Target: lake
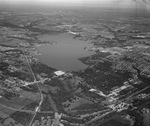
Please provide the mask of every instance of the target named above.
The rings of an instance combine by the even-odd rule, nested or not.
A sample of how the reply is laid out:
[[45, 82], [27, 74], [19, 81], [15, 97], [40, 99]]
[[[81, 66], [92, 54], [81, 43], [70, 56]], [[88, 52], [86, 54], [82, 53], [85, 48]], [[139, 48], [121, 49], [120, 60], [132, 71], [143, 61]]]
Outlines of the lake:
[[84, 41], [79, 40], [75, 39], [73, 39], [73, 36], [69, 34], [66, 34], [62, 33], [64, 34], [52, 35], [43, 35], [40, 39], [40, 40], [45, 41], [54, 41], [58, 43], [54, 44], [55, 45], [48, 44], [41, 46], [37, 47], [37, 48], [41, 54], [41, 55], [38, 56], [38, 59], [40, 59], [42, 63], [43, 63], [51, 67], [64, 71], [70, 71], [75, 70], [73, 71], [84, 69], [88, 66], [84, 64], [77, 59], [79, 58], [89, 56], [93, 54], [93, 52], [88, 51], [83, 48], [87, 47], [92, 46], [92, 45]]

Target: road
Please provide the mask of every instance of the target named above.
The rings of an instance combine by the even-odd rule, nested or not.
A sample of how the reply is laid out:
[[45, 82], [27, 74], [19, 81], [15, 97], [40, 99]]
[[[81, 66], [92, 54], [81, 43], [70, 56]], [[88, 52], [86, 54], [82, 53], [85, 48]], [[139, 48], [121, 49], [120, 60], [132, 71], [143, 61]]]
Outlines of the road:
[[[33, 113], [34, 115], [35, 111], [29, 110], [18, 109], [6, 106], [0, 103], [0, 106], [7, 109], [15, 111], [24, 112], [29, 113]], [[38, 113], [53, 113], [53, 111], [41, 111]]]
[[122, 102], [123, 101], [130, 100], [133, 96], [138, 94], [149, 88], [150, 88], [150, 86], [148, 86], [132, 94], [128, 97], [120, 101]]
[[35, 110], [33, 118], [32, 118], [30, 123], [29, 126], [31, 126], [34, 119], [41, 106], [43, 102], [43, 95], [38, 83], [33, 71], [30, 64], [28, 59], [25, 53], [24, 48], [22, 51], [23, 53], [29, 68], [34, 80], [34, 81], [36, 84], [38, 88], [40, 95], [40, 100], [39, 105]]
[[30, 113], [34, 113], [34, 111], [26, 110], [14, 109], [16, 108], [9, 107], [2, 104], [0, 104], [1, 107], [15, 111], [25, 112]]

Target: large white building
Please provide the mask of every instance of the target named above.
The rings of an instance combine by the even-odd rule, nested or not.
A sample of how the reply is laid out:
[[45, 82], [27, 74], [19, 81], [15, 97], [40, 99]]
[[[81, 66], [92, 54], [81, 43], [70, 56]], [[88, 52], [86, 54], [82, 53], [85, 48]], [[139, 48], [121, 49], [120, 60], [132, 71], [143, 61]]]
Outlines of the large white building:
[[55, 71], [54, 74], [58, 76], [64, 75], [66, 73], [62, 71]]

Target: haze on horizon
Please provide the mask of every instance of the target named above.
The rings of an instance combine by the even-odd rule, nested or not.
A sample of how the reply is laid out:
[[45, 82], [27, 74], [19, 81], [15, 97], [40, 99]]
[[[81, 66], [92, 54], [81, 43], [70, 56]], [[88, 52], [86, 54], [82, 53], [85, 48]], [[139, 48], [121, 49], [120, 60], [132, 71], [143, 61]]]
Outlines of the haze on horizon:
[[77, 5], [82, 6], [86, 5], [91, 6], [117, 6], [115, 5], [119, 6], [123, 6], [121, 7], [128, 6], [126, 7], [133, 6], [134, 2], [131, 0], [0, 0], [0, 3], [3, 4], [30, 4], [35, 5], [33, 4], [39, 5], [37, 4], [42, 5], [49, 5], [47, 4], [52, 5]]
[[[150, 0], [0, 0], [0, 5], [18, 5], [16, 6], [23, 5], [28, 5], [35, 6], [33, 5], [40, 6], [54, 6], [52, 5], [61, 6], [78, 6], [82, 7], [86, 6], [91, 7], [89, 6], [93, 7], [95, 6], [96, 7], [102, 7], [119, 8], [133, 8], [138, 7], [140, 10], [141, 8], [149, 11], [150, 12]], [[144, 1], [148, 1], [149, 3], [149, 4], [144, 3]]]

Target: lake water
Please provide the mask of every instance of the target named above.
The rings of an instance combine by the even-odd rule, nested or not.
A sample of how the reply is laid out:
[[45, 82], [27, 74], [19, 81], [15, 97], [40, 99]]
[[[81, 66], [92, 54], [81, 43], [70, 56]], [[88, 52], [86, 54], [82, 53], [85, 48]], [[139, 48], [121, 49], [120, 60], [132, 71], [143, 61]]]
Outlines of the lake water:
[[43, 35], [40, 39], [44, 41], [53, 41], [57, 42], [57, 43], [53, 45], [49, 44], [37, 47], [37, 48], [41, 54], [37, 57], [41, 60], [42, 63], [46, 64], [51, 67], [64, 71], [79, 70], [84, 69], [88, 66], [78, 60], [78, 58], [89, 56], [93, 54], [93, 52], [88, 51], [83, 48], [88, 47], [92, 45], [84, 41], [73, 39], [73, 36], [69, 34], [60, 34], [58, 35]]

